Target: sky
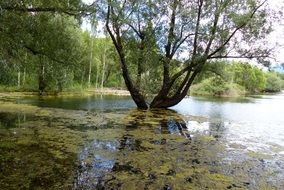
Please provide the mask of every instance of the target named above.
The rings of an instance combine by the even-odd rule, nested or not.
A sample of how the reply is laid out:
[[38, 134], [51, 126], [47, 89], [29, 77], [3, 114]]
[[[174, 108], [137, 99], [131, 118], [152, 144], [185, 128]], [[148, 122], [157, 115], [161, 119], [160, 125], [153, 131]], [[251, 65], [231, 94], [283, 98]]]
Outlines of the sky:
[[[280, 63], [284, 63], [284, 18], [279, 20], [281, 21], [278, 23], [273, 23], [273, 30], [274, 30], [267, 38], [269, 42], [268, 46], [271, 47], [277, 46], [276, 47], [275, 53], [274, 57], [276, 59], [271, 61], [275, 64]], [[277, 11], [284, 10], [284, 0], [268, 0], [268, 6]], [[81, 26], [82, 29], [85, 30], [91, 31], [91, 25], [85, 20], [84, 20]], [[87, 4], [90, 4], [94, 1], [92, 0], [83, 0], [83, 2]], [[104, 33], [100, 32], [96, 35], [103, 36], [103, 34]], [[101, 25], [100, 23], [98, 28], [103, 28], [102, 23]]]

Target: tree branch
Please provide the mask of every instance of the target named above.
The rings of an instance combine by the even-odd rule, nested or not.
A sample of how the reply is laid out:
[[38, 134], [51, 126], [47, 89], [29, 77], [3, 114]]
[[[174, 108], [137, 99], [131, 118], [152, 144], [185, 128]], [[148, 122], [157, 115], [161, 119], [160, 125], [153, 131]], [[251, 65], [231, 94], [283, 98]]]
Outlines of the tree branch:
[[174, 43], [172, 50], [171, 56], [173, 57], [174, 56], [176, 52], [179, 48], [187, 39], [188, 38], [191, 36], [195, 35], [196, 34], [191, 34], [193, 33], [186, 35], [182, 40], [181, 38]]
[[205, 55], [208, 55], [209, 52], [213, 41], [214, 40], [217, 29], [217, 27], [220, 15], [220, 10], [219, 12], [217, 1], [216, 2], [216, 10], [214, 19], [214, 23], [213, 24], [210, 38], [205, 51]]
[[212, 57], [214, 55], [224, 48], [230, 41], [240, 29], [244, 28], [254, 16], [258, 9], [263, 6], [266, 2], [268, 0], [263, 1], [259, 6], [258, 6], [254, 9], [249, 18], [247, 21], [247, 22], [244, 23], [240, 26], [236, 28], [235, 29], [224, 43], [218, 48], [210, 54], [209, 53], [208, 58]]
[[225, 59], [229, 58], [242, 59], [246, 59], [261, 58], [272, 58], [274, 57], [270, 57], [267, 55], [256, 55], [258, 56], [254, 55], [246, 55], [248, 56], [244, 55], [234, 55], [236, 56], [230, 55], [223, 55], [225, 56], [220, 55], [218, 56], [212, 56], [207, 59]]
[[63, 13], [72, 16], [77, 16], [81, 14], [84, 14], [88, 12], [91, 12], [91, 15], [94, 11], [94, 7], [92, 7], [96, 4], [94, 3], [84, 8], [75, 9], [58, 7], [28, 7], [10, 6], [5, 6], [1, 7], [2, 9], [7, 11], [22, 12], [32, 12], [30, 13], [37, 12], [48, 12], [59, 13]]
[[169, 62], [172, 58], [171, 53], [171, 48], [174, 37], [175, 24], [176, 20], [176, 11], [178, 3], [178, 0], [174, 0], [172, 7], [172, 12], [169, 24], [169, 30], [167, 42], [167, 45], [165, 46], [166, 56], [167, 59], [163, 60], [163, 87], [166, 87], [167, 85], [170, 81]]
[[171, 48], [174, 38], [175, 34], [174, 34], [176, 18], [176, 12], [178, 0], [174, 0], [173, 5], [172, 12], [169, 25], [169, 31], [167, 41], [167, 45], [165, 47], [166, 53], [166, 57], [171, 59], [172, 58], [171, 55]]
[[197, 51], [197, 46], [198, 36], [200, 23], [202, 8], [203, 4], [203, 0], [198, 0], [198, 12], [196, 24], [195, 30], [195, 34], [193, 46], [193, 56], [191, 57], [194, 57], [196, 55]]
[[53, 57], [55, 56], [51, 56], [45, 53], [38, 50], [36, 50], [33, 48], [26, 45], [23, 46], [23, 47], [30, 51], [33, 55], [42, 55], [53, 61], [58, 63], [65, 64], [65, 62], [57, 59], [55, 58]]

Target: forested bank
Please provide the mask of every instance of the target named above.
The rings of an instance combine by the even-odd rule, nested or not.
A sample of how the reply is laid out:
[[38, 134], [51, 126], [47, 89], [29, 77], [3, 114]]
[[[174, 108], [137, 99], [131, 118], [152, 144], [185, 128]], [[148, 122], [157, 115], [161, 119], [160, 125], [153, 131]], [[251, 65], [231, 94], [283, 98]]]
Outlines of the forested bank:
[[204, 70], [197, 77], [194, 84], [191, 88], [191, 94], [194, 95], [221, 96], [240, 96], [249, 94], [270, 93], [280, 92], [284, 87], [284, 75], [273, 71], [266, 71], [257, 67], [244, 62], [213, 62], [208, 64]]
[[48, 92], [57, 93], [63, 91], [79, 91], [88, 87], [120, 87], [123, 82], [119, 72], [119, 66], [111, 40], [108, 38], [99, 38], [95, 35], [97, 30], [95, 20], [92, 24], [92, 31], [83, 31], [81, 27], [83, 20], [88, 18], [92, 20], [93, 7], [85, 4], [81, 0], [67, 1], [16, 1], [0, 1], [0, 20], [1, 24], [0, 29], [0, 91], [32, 91], [44, 94]]
[[[95, 88], [112, 87], [119, 88], [123, 87], [123, 81], [115, 53], [111, 41], [106, 38], [97, 38], [93, 36], [88, 32], [83, 32], [78, 29], [72, 28], [72, 26], [68, 26], [66, 27], [73, 31], [63, 38], [67, 38], [68, 36], [75, 35], [76, 39], [75, 43], [62, 45], [61, 39], [57, 39], [51, 38], [48, 46], [38, 48], [45, 52], [37, 52], [34, 46], [25, 48], [22, 52], [8, 52], [5, 58], [0, 60], [0, 91], [24, 91], [39, 92], [43, 94], [50, 93], [56, 94], [65, 91], [70, 91], [74, 92], [83, 91], [88, 88], [94, 89]], [[58, 41], [59, 44], [53, 44]], [[42, 44], [44, 46], [46, 42]]]

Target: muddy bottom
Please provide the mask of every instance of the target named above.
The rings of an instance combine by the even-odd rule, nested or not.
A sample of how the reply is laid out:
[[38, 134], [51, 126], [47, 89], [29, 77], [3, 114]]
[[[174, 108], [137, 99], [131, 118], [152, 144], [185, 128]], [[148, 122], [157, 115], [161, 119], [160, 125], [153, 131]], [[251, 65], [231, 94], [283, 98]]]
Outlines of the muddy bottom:
[[10, 190], [15, 189], [91, 189], [183, 189], [280, 189], [284, 187], [284, 147], [276, 141], [266, 141], [256, 134], [253, 127], [219, 120], [180, 114], [170, 110], [156, 110], [148, 111], [130, 110], [111, 112], [95, 112], [67, 110], [52, 108], [41, 108], [34, 106], [1, 101], [0, 106], [0, 189]]

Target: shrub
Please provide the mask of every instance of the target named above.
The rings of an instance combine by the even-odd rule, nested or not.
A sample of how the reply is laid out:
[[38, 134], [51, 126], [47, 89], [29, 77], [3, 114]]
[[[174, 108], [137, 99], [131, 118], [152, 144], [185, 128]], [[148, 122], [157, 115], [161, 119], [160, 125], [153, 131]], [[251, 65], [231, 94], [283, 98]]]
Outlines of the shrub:
[[244, 87], [234, 83], [229, 83], [225, 81], [220, 77], [219, 76], [215, 76], [204, 80], [200, 83], [196, 84], [191, 87], [191, 94], [193, 95], [197, 95], [216, 96], [237, 96], [244, 95], [246, 92], [244, 88]]
[[283, 83], [280, 77], [278, 77], [276, 73], [270, 72], [268, 73], [267, 74], [267, 78], [265, 90], [267, 92], [280, 92], [282, 88]]

